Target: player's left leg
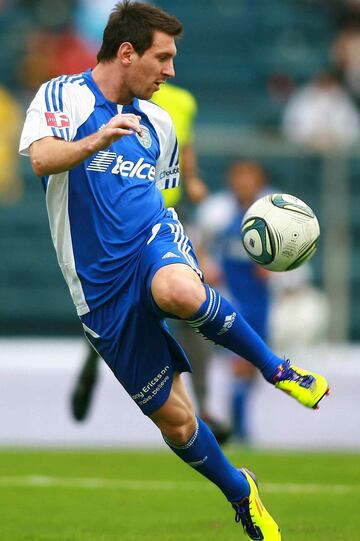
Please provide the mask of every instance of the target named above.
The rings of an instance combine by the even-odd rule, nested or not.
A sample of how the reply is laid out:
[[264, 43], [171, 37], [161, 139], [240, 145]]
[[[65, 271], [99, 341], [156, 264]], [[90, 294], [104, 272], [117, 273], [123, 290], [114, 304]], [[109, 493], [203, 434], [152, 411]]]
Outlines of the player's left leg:
[[259, 497], [256, 484], [245, 469], [239, 470], [232, 465], [223, 453], [214, 436], [207, 426], [201, 419], [196, 417], [191, 401], [186, 391], [179, 374], [175, 373], [169, 397], [160, 408], [149, 416], [161, 431], [167, 445], [185, 462], [214, 483], [220, 488], [236, 512], [236, 521], [241, 522], [245, 532], [249, 538], [254, 540], [277, 541], [281, 540], [279, 528], [276, 523], [264, 507]]
[[151, 290], [154, 301], [163, 312], [184, 319], [198, 332], [215, 343], [223, 346], [246, 359], [259, 368], [266, 380], [272, 383], [292, 396], [304, 405], [310, 408], [316, 408], [320, 400], [328, 391], [328, 383], [324, 377], [314, 373], [299, 369], [293, 365], [288, 366], [287, 362], [277, 357], [234, 307], [221, 295], [207, 284], [203, 284], [197, 275], [189, 266], [182, 264], [173, 264], [159, 268], [151, 281]]

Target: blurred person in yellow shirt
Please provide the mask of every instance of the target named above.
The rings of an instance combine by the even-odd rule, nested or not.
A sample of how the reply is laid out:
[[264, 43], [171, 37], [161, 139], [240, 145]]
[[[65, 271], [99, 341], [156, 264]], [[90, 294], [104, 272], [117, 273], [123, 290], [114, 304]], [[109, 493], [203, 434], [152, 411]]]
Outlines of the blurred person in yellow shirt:
[[[181, 178], [185, 193], [189, 201], [195, 204], [201, 201], [207, 195], [208, 191], [206, 185], [199, 176], [197, 159], [194, 142], [194, 132], [193, 128], [194, 122], [197, 112], [197, 105], [194, 96], [186, 89], [167, 83], [166, 82], [153, 96], [151, 100], [167, 111], [170, 115], [174, 124], [177, 138], [180, 150], [180, 164]], [[181, 185], [163, 191], [166, 207], [175, 207], [179, 202], [182, 196], [182, 190]]]
[[4, 87], [0, 86], [0, 203], [11, 203], [16, 201], [22, 194], [22, 184], [18, 167], [17, 143], [20, 131], [22, 120], [22, 112], [20, 107], [15, 99]]

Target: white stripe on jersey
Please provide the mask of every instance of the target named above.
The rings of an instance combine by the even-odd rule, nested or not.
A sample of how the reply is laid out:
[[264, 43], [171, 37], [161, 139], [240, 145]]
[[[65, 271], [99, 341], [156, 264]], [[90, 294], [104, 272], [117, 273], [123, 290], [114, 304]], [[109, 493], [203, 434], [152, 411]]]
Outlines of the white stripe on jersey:
[[106, 171], [117, 156], [116, 152], [112, 152], [108, 150], [103, 150], [96, 153], [94, 157], [91, 161], [86, 170], [90, 170], [102, 172], [106, 172]]
[[[19, 149], [20, 154], [29, 155], [29, 147], [35, 141], [48, 136], [54, 136], [61, 137], [69, 141], [74, 139], [78, 129], [89, 117], [93, 113], [95, 106], [95, 96], [87, 86], [83, 84], [83, 78], [80, 76], [61, 76], [42, 85], [28, 108], [26, 120], [23, 129], [20, 142]], [[45, 115], [46, 111], [54, 112], [59, 108], [70, 120], [70, 126], [62, 128], [52, 127], [46, 124]], [[63, 103], [61, 108], [60, 100]]]
[[202, 280], [203, 274], [197, 266], [194, 259], [190, 254], [191, 248], [188, 244], [189, 239], [186, 234], [182, 225], [179, 221], [177, 224], [167, 223], [170, 229], [174, 236], [174, 242], [177, 244], [178, 250], [184, 257], [188, 261], [189, 265], [198, 275]]
[[[139, 100], [139, 107], [151, 120], [153, 126], [157, 134], [160, 148], [159, 157], [156, 163], [156, 171], [155, 175], [156, 181], [156, 185], [160, 190], [178, 186], [180, 182], [179, 163], [179, 156], [178, 147], [176, 139], [175, 130], [170, 116], [166, 111], [156, 104], [150, 101], [143, 100]], [[169, 141], [172, 147], [169, 150]], [[163, 151], [167, 148], [167, 152]]]
[[58, 262], [70, 291], [73, 301], [77, 309], [77, 314], [80, 316], [89, 312], [89, 308], [87, 304], [81, 283], [76, 271], [71, 234], [68, 210], [68, 172], [50, 175], [46, 192], [46, 201], [52, 238], [58, 257]]

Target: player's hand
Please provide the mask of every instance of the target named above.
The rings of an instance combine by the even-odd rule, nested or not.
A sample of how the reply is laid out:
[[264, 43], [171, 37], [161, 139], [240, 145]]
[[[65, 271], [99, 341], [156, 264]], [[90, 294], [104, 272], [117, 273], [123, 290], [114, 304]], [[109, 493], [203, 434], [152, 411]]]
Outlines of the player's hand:
[[82, 139], [75, 141], [66, 141], [56, 137], [50, 136], [34, 141], [29, 148], [32, 166], [36, 175], [41, 176], [45, 176], [62, 172], [72, 169], [97, 152], [106, 149], [115, 141], [124, 136], [129, 136], [135, 133], [141, 134], [140, 116], [132, 114], [118, 114], [112, 118], [109, 122], [96, 132]]
[[122, 114], [120, 113], [112, 118], [104, 127], [97, 132], [97, 137], [95, 142], [96, 150], [103, 150], [110, 146], [114, 141], [118, 140], [124, 136], [129, 136], [135, 133], [141, 134], [140, 116], [129, 113], [130, 114]]

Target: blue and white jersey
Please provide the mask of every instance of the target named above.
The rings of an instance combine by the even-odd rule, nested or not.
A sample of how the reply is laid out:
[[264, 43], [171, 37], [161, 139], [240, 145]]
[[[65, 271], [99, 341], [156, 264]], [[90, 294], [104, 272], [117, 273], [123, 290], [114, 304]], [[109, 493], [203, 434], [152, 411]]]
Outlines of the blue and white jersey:
[[99, 130], [118, 113], [131, 113], [141, 116], [142, 136], [135, 134], [121, 138], [106, 149], [96, 153], [69, 171], [42, 178], [46, 194], [46, 201], [52, 237], [57, 254], [58, 261], [76, 306], [78, 315], [83, 315], [104, 303], [120, 291], [126, 291], [133, 275], [132, 268], [137, 261], [154, 225], [164, 219], [167, 215], [160, 189], [175, 187], [179, 182], [178, 148], [174, 129], [169, 114], [150, 101], [135, 99], [131, 105], [121, 106], [106, 99], [97, 86], [90, 70], [78, 75], [58, 77], [42, 85], [28, 109], [20, 143], [20, 153], [28, 156], [30, 144], [49, 135], [72, 142], [81, 139]]

